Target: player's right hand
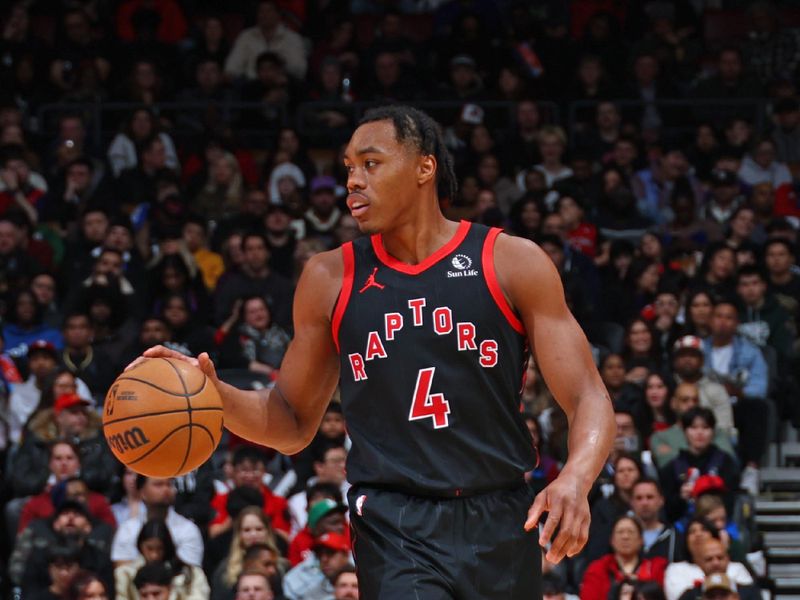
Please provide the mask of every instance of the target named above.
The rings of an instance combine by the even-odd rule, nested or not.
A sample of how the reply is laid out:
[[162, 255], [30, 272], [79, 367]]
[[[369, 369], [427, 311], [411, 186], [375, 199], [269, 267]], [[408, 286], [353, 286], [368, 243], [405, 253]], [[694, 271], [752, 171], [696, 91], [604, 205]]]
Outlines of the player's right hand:
[[216, 385], [220, 383], [214, 365], [209, 356], [206, 352], [201, 353], [197, 358], [191, 357], [161, 345], [157, 345], [147, 349], [143, 354], [128, 365], [124, 370], [127, 371], [150, 359], [157, 358], [169, 358], [184, 361], [196, 367], [200, 368], [209, 379]]

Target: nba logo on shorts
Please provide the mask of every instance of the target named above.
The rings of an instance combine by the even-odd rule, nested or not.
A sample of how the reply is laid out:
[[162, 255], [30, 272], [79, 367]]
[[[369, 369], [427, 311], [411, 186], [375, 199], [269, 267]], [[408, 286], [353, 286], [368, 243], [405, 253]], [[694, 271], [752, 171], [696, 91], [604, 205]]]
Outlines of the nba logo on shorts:
[[356, 503], [356, 512], [358, 516], [362, 516], [362, 509], [367, 497], [366, 495], [362, 495], [357, 498]]

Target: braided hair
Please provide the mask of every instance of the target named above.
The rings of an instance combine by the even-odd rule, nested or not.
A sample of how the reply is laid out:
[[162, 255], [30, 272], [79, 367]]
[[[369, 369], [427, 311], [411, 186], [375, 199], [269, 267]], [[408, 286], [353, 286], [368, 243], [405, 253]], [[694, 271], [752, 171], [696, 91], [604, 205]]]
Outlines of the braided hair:
[[442, 131], [437, 122], [427, 114], [413, 107], [402, 105], [387, 105], [368, 110], [360, 121], [359, 126], [367, 123], [388, 120], [393, 123], [397, 142], [410, 144], [422, 155], [433, 155], [437, 161], [436, 178], [438, 200], [455, 198], [457, 187], [453, 158], [444, 142]]

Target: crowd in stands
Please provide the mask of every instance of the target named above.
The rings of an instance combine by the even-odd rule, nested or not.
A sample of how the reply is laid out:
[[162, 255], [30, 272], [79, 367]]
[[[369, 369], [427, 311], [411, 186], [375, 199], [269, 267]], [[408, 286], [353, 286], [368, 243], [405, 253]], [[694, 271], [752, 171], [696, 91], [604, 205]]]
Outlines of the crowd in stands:
[[[221, 373], [242, 385], [271, 385], [292, 336], [292, 290], [307, 259], [360, 235], [346, 208], [342, 147], [366, 107], [387, 102], [416, 103], [438, 118], [455, 161], [459, 192], [440, 201], [447, 216], [503, 228], [540, 244], [560, 272], [569, 306], [585, 331], [616, 412], [617, 442], [591, 494], [590, 540], [582, 553], [555, 566], [544, 561], [543, 593], [550, 600], [758, 598], [765, 579], [763, 556], [751, 517], [767, 446], [785, 423], [799, 425], [798, 363], [800, 180], [800, 14], [780, 3], [727, 0], [383, 0], [30, 0], [3, 3], [0, 25], [0, 443], [2, 474], [2, 593], [25, 599], [358, 599], [347, 515], [345, 466], [349, 445], [339, 399], [333, 398], [312, 446], [291, 458], [227, 435], [212, 460], [190, 474], [172, 479], [143, 478], [115, 461], [99, 425], [105, 393], [120, 370], [146, 348], [159, 343], [191, 356], [209, 351]], [[541, 461], [525, 478], [537, 491], [555, 479], [567, 457], [567, 422], [531, 358], [522, 391], [521, 406]]]

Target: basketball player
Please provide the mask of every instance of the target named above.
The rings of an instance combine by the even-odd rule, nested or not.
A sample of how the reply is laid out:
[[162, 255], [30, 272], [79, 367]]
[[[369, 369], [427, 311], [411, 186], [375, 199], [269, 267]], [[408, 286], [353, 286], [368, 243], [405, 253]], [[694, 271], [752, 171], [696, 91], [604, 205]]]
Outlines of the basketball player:
[[[159, 346], [146, 351], [143, 358], [168, 357], [197, 363], [220, 390], [228, 429], [292, 456], [311, 442], [338, 382], [352, 447], [347, 466], [354, 549], [362, 597], [369, 599], [538, 598], [541, 555], [534, 537], [541, 515], [549, 513], [537, 539], [553, 563], [579, 552], [587, 540], [589, 518], [587, 494], [610, 451], [614, 435], [613, 411], [581, 330], [567, 308], [557, 270], [542, 250], [530, 241], [473, 224], [445, 220], [438, 199], [453, 196], [456, 187], [451, 160], [434, 120], [410, 107], [392, 106], [369, 110], [353, 135], [345, 152], [349, 210], [366, 236], [310, 259], [297, 286], [294, 308], [295, 336], [285, 357], [276, 386], [270, 391], [242, 391], [219, 380], [207, 353], [194, 360]], [[559, 477], [533, 499], [522, 478], [537, 462], [532, 440], [519, 412], [519, 397], [529, 345], [551, 391], [570, 419], [569, 458]]]

